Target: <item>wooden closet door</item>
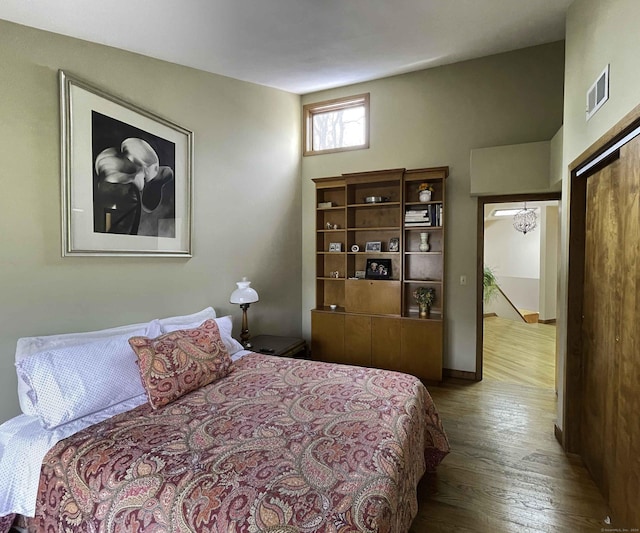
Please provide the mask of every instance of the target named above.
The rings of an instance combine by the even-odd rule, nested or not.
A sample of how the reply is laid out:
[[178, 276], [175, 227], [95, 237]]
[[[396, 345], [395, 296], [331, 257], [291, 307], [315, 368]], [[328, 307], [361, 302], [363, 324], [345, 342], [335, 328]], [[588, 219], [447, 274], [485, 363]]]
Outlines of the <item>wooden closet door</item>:
[[582, 455], [594, 479], [611, 506], [617, 525], [640, 524], [640, 512], [637, 503], [640, 475], [640, 421], [640, 197], [640, 137], [620, 149], [620, 158], [587, 179], [584, 298], [583, 302], [583, 374]]

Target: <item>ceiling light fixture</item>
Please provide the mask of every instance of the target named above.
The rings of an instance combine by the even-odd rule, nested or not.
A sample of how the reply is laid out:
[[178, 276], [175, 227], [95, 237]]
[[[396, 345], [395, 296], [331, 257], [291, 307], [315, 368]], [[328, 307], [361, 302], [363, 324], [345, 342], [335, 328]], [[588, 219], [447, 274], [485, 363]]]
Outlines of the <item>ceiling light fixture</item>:
[[491, 216], [498, 217], [506, 217], [515, 215], [516, 213], [520, 211], [520, 209], [518, 208], [504, 208], [502, 209], [494, 209], [491, 214]]
[[537, 224], [537, 216], [534, 209], [527, 209], [525, 201], [524, 208], [516, 213], [513, 218], [513, 225], [516, 230], [526, 235], [529, 232], [535, 229]]

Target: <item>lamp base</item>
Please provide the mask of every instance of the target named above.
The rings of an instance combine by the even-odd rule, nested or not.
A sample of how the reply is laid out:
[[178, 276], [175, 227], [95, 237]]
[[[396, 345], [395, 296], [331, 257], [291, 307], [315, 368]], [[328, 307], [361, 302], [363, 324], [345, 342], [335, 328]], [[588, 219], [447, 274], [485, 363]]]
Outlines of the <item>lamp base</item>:
[[250, 305], [250, 304], [247, 303], [243, 304], [239, 304], [243, 312], [242, 319], [242, 327], [240, 337], [241, 344], [246, 348], [251, 348], [252, 346], [249, 340], [251, 337], [249, 332], [248, 323], [247, 311]]

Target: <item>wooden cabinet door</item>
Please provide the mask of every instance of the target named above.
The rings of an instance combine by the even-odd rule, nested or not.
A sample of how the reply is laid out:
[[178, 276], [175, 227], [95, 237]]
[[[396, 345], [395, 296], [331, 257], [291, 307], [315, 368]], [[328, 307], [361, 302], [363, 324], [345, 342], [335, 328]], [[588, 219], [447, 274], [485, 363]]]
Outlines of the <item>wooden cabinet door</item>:
[[364, 315], [345, 315], [344, 342], [345, 349], [343, 362], [349, 364], [364, 366], [371, 366], [371, 349], [372, 345], [371, 332], [371, 317]]
[[442, 322], [438, 321], [417, 320], [410, 320], [404, 319], [402, 323], [401, 340], [401, 355], [402, 371], [412, 374], [424, 380], [431, 381], [442, 381], [443, 337]]
[[347, 312], [357, 313], [387, 315], [400, 315], [401, 307], [401, 285], [399, 281], [389, 280], [347, 280], [345, 287], [345, 308]]
[[442, 323], [437, 321], [417, 320], [383, 317], [373, 317], [372, 322], [372, 366], [408, 373], [427, 381], [442, 381]]
[[399, 370], [401, 366], [401, 319], [384, 317], [372, 317], [371, 321], [372, 333], [372, 367], [394, 370]]
[[345, 357], [345, 315], [340, 313], [322, 312], [311, 311], [312, 325], [311, 355], [314, 360], [329, 362], [343, 362]]

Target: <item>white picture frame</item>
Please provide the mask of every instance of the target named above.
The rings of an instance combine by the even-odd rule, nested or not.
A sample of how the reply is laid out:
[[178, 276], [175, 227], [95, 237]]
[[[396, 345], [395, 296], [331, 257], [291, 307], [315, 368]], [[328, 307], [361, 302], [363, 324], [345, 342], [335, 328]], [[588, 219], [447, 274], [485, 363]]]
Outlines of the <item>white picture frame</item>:
[[342, 243], [332, 242], [329, 245], [329, 252], [341, 252], [342, 250]]
[[193, 155], [193, 133], [170, 121], [99, 89], [60, 70], [61, 140], [62, 256], [117, 256], [192, 257], [193, 188], [192, 183]]

